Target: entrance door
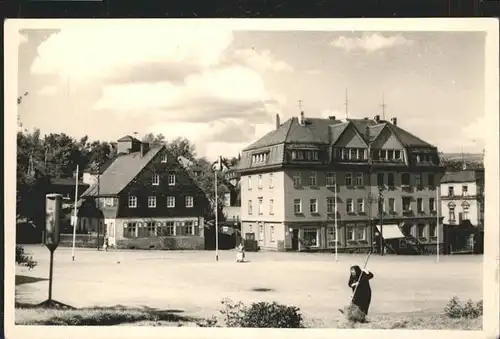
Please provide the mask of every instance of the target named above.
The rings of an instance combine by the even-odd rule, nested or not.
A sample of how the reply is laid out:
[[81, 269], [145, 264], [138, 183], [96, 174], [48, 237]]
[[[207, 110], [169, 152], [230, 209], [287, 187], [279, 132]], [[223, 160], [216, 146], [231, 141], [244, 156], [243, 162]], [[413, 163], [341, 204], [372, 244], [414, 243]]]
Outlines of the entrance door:
[[292, 250], [297, 251], [298, 251], [299, 247], [299, 231], [298, 229], [294, 229], [292, 232]]

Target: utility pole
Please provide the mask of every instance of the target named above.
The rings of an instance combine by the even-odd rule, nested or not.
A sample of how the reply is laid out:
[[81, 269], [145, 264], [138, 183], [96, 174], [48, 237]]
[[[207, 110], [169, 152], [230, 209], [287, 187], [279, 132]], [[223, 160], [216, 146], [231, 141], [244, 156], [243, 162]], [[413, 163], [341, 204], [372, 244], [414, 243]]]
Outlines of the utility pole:
[[298, 100], [299, 113], [300, 112], [302, 112], [302, 100]]
[[100, 163], [98, 160], [97, 165], [97, 205], [96, 203], [97, 209], [97, 249], [99, 252], [100, 248], [99, 246], [100, 230], [101, 219], [100, 200]]
[[380, 255], [384, 256], [384, 248], [383, 227], [383, 198], [384, 200], [383, 193], [383, 187], [379, 187], [378, 204], [379, 213], [380, 219]]
[[382, 105], [381, 103], [382, 111], [382, 117], [384, 121], [385, 119], [385, 110], [386, 106], [385, 101], [384, 94], [382, 94]]

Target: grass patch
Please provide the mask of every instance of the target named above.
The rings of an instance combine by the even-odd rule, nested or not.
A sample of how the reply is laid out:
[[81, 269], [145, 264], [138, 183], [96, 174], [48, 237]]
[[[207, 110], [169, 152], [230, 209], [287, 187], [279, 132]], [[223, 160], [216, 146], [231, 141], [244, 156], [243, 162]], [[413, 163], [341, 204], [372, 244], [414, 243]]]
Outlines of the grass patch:
[[33, 277], [21, 275], [15, 275], [15, 284], [16, 286], [24, 284], [35, 283], [41, 281], [45, 281], [49, 279]]
[[16, 304], [15, 317], [16, 321], [16, 325], [50, 325], [73, 326], [109, 326], [123, 324], [147, 323], [148, 325], [160, 323], [164, 326], [168, 323], [171, 326], [181, 326], [185, 323], [194, 322], [196, 319], [178, 314], [180, 310], [161, 310], [144, 307], [140, 308], [127, 308], [122, 306], [108, 307], [102, 307], [75, 309], [65, 309], [67, 310], [46, 308], [34, 305]]

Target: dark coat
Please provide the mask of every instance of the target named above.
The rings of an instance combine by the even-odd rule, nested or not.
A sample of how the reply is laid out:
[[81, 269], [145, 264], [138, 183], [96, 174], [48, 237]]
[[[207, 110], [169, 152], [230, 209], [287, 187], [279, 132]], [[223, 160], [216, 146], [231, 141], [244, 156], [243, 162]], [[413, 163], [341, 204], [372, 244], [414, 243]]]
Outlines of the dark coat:
[[[352, 290], [354, 294], [352, 299], [352, 303], [357, 306], [367, 315], [371, 301], [371, 297], [372, 293], [369, 281], [375, 276], [370, 272], [366, 273], [361, 270], [359, 266], [352, 266], [351, 269], [354, 269], [356, 273], [354, 276], [350, 275], [348, 285]], [[354, 283], [359, 282], [358, 287], [355, 286]]]

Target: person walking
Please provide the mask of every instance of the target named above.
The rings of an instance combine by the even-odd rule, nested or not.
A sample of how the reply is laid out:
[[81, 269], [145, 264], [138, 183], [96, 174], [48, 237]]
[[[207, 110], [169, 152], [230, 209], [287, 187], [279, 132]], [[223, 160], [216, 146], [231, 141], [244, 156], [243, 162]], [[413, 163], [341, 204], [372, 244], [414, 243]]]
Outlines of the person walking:
[[357, 306], [367, 316], [370, 307], [372, 294], [370, 283], [369, 281], [374, 277], [373, 273], [372, 273], [365, 269], [363, 271], [359, 266], [355, 265], [350, 268], [350, 275], [348, 285], [353, 291], [352, 304]]

